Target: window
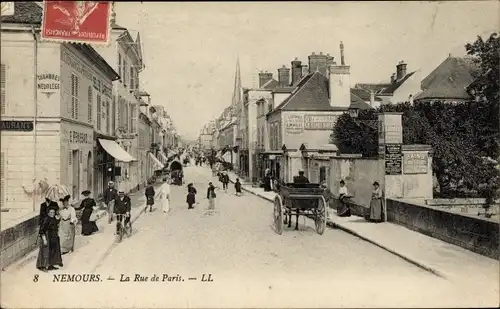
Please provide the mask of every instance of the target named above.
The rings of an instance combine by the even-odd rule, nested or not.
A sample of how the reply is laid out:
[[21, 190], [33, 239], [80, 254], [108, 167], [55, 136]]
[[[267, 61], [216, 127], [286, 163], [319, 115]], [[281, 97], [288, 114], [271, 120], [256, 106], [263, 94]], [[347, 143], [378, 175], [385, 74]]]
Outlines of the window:
[[122, 103], [122, 99], [120, 95], [117, 100], [117, 128], [121, 128], [122, 126], [122, 121], [123, 117], [122, 112], [123, 109], [121, 103]]
[[92, 111], [93, 99], [93, 95], [92, 86], [89, 86], [88, 89], [88, 122], [91, 123], [92, 123], [92, 115], [93, 109]]
[[128, 118], [128, 133], [132, 133], [133, 123], [133, 104], [131, 103], [128, 104], [129, 110], [129, 114], [127, 120]]
[[102, 118], [101, 111], [101, 95], [99, 94], [97, 94], [96, 110], [97, 112], [97, 124], [96, 122], [97, 130], [100, 131], [101, 129], [101, 116]]
[[5, 152], [1, 152], [0, 155], [0, 208], [3, 208], [5, 204], [5, 198], [6, 180], [6, 170], [5, 172], [6, 163]]
[[124, 123], [123, 121], [125, 131], [128, 132], [129, 132], [129, 126], [128, 128], [129, 122], [129, 103], [125, 101], [124, 104], [124, 112], [125, 110]]
[[2, 63], [0, 69], [0, 77], [1, 81], [0, 82], [1, 86], [0, 105], [0, 114], [3, 115], [5, 114], [6, 104], [6, 65]]
[[119, 74], [122, 81], [123, 81], [123, 70], [122, 70], [123, 68], [122, 57], [120, 53], [118, 53], [118, 74]]
[[131, 114], [132, 122], [131, 133], [137, 133], [138, 131], [137, 124], [138, 126], [138, 108], [137, 104], [133, 104], [132, 107], [132, 116]]
[[116, 96], [113, 96], [113, 98], [111, 110], [111, 124], [112, 134], [114, 134], [116, 129], [116, 123], [115, 119], [116, 115]]
[[129, 80], [128, 73], [128, 67], [127, 62], [124, 58], [123, 61], [123, 74], [122, 78], [124, 87], [128, 87], [127, 86]]
[[105, 103], [106, 113], [106, 130], [109, 135], [111, 132], [111, 126], [110, 128], [111, 123], [111, 119], [110, 104], [109, 100], [108, 99]]
[[78, 115], [79, 95], [79, 77], [72, 73], [71, 78], [71, 114], [73, 119], [78, 119]]
[[327, 176], [326, 172], [326, 168], [325, 166], [321, 166], [319, 170], [319, 182], [321, 183], [325, 181], [326, 181], [327, 177], [325, 176]]
[[130, 88], [132, 89], [136, 89], [135, 75], [135, 71], [133, 67], [131, 65], [130, 70]]

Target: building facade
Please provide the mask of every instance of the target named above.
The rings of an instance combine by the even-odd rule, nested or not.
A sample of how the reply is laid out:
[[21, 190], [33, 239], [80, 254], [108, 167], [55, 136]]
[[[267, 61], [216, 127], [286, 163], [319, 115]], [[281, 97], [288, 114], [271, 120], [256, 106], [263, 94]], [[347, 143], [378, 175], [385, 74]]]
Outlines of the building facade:
[[[2, 208], [33, 210], [40, 203], [41, 192], [33, 190], [41, 182], [65, 185], [70, 189], [73, 197], [78, 198], [82, 190], [89, 189], [95, 194], [97, 174], [94, 164], [95, 153], [94, 128], [97, 121], [96, 108], [98, 97], [102, 99], [101, 104], [106, 107], [111, 100], [109, 91], [112, 87], [112, 82], [120, 77], [90, 45], [40, 42], [38, 33], [33, 37], [31, 25], [35, 28], [35, 32], [39, 31], [41, 14], [41, 8], [35, 4], [31, 9], [34, 20], [29, 24], [16, 21], [16, 15], [2, 18], [1, 47], [2, 56], [1, 65], [2, 90], [1, 107], [1, 191], [0, 201]], [[107, 113], [100, 119], [106, 123], [111, 122]], [[98, 81], [102, 87], [98, 92], [94, 87], [94, 81]]]

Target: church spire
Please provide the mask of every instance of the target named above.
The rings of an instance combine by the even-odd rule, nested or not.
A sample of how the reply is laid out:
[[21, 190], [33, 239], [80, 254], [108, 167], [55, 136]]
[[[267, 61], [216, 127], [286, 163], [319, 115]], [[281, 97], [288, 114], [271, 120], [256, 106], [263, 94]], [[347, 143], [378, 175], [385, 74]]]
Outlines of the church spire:
[[237, 116], [241, 110], [243, 102], [242, 101], [242, 95], [240, 66], [239, 59], [239, 54], [237, 57], [235, 75], [233, 94], [231, 106], [232, 112], [233, 110], [232, 116]]

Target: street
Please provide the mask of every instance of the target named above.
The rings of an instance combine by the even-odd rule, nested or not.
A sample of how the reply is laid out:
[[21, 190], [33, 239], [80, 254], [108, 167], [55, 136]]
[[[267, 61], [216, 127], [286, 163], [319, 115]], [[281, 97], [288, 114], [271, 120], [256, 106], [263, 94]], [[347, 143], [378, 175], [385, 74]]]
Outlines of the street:
[[[18, 284], [2, 283], [2, 305], [10, 307], [249, 307], [347, 307], [480, 306], [489, 300], [479, 298], [469, 282], [459, 285], [433, 275], [381, 249], [342, 231], [329, 229], [321, 236], [314, 231], [312, 219], [300, 219], [300, 231], [286, 228], [282, 236], [276, 235], [271, 226], [272, 207], [270, 203], [252, 195], [234, 196], [234, 189], [231, 185], [228, 193], [218, 190], [216, 213], [206, 216], [206, 186], [211, 179], [219, 187], [207, 168], [187, 167], [186, 172], [186, 183], [193, 182], [198, 191], [196, 209], [188, 210], [185, 201], [185, 187], [172, 186], [171, 212], [165, 215], [158, 208], [152, 213], [145, 213], [135, 222], [133, 235], [116, 246], [94, 266], [83, 264], [80, 270], [71, 269], [68, 274], [88, 274], [95, 268], [94, 274], [99, 274], [99, 283], [54, 283], [54, 274], [40, 274], [38, 282], [32, 283], [33, 275], [38, 273], [33, 264], [20, 289], [21, 275], [16, 276]], [[63, 276], [57, 276], [59, 281], [72, 280]], [[62, 269], [57, 274], [67, 273]], [[62, 291], [53, 294], [47, 291]]]

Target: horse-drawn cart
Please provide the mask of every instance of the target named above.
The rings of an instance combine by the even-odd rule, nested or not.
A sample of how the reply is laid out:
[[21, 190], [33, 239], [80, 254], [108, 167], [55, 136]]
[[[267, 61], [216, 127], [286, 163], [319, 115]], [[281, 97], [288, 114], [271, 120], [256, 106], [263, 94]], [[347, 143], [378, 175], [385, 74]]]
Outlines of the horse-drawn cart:
[[296, 215], [296, 224], [295, 229], [298, 230], [298, 219], [300, 215], [314, 218], [315, 224], [316, 232], [321, 235], [323, 234], [326, 227], [327, 215], [327, 205], [324, 196], [324, 190], [320, 184], [309, 183], [305, 184], [288, 183], [279, 188], [279, 192], [276, 196], [274, 202], [274, 225], [276, 233], [281, 235], [283, 231], [283, 225], [288, 223], [288, 227], [291, 227], [291, 221], [292, 215]]

